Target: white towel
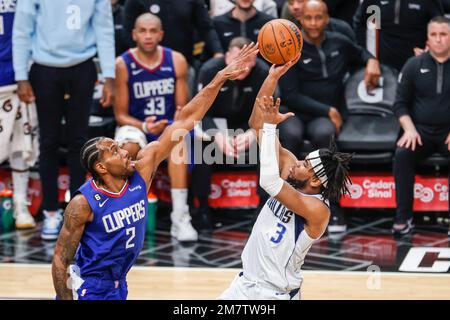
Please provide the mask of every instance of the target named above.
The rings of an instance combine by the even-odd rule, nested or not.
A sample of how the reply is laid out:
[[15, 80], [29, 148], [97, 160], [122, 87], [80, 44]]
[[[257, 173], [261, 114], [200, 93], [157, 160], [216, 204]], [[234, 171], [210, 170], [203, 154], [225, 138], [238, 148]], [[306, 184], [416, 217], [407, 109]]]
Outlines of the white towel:
[[31, 168], [36, 163], [39, 154], [38, 133], [38, 121], [35, 103], [28, 104], [21, 102], [15, 92], [16, 86], [14, 85], [0, 88], [0, 164], [7, 159], [13, 154], [16, 158], [21, 156], [27, 165]]

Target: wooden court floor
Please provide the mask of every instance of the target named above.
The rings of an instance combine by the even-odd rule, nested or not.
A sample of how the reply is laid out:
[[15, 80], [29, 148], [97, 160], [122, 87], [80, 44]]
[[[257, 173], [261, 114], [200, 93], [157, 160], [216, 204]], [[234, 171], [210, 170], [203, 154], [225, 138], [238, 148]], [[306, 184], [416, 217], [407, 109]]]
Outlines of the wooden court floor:
[[[450, 299], [450, 274], [384, 273], [377, 275], [362, 272], [304, 271], [304, 282], [302, 288], [302, 299], [308, 300], [313, 299], [321, 300], [342, 299]], [[181, 268], [171, 267], [133, 267], [128, 276], [129, 299], [214, 299], [226, 289], [238, 271], [237, 269]], [[54, 299], [54, 292], [52, 282], [50, 265], [22, 264], [0, 264], [0, 299]]]

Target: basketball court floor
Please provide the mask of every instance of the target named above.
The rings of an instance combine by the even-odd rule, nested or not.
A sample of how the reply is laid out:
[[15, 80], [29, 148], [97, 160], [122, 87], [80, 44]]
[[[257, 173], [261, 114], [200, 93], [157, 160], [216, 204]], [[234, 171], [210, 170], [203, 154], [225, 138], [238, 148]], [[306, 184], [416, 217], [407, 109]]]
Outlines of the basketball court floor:
[[[390, 233], [392, 212], [377, 212], [366, 210], [347, 213], [348, 232], [339, 238], [322, 237], [311, 249], [304, 264], [304, 281], [302, 287], [302, 299], [450, 299], [450, 252], [446, 221], [441, 216], [421, 214], [417, 216], [415, 233], [409, 237], [395, 238]], [[197, 243], [182, 244], [170, 238], [168, 213], [158, 212], [158, 228], [152, 233], [148, 233], [144, 247], [128, 278], [130, 299], [215, 299], [228, 286], [241, 266], [240, 256], [253, 222], [253, 210], [214, 212], [215, 229], [212, 233], [201, 233]], [[0, 299], [54, 299], [51, 275], [51, 263], [55, 242], [40, 240], [40, 227], [32, 231], [18, 231], [0, 234]]]

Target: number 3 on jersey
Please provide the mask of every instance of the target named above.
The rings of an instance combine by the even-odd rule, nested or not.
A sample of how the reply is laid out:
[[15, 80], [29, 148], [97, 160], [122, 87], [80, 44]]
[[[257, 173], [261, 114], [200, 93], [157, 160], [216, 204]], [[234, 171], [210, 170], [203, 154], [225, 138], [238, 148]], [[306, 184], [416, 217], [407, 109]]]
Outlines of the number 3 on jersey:
[[270, 241], [276, 244], [279, 244], [281, 241], [285, 232], [286, 232], [286, 228], [283, 224], [279, 223], [277, 225], [277, 229], [274, 236], [272, 237], [271, 237]]

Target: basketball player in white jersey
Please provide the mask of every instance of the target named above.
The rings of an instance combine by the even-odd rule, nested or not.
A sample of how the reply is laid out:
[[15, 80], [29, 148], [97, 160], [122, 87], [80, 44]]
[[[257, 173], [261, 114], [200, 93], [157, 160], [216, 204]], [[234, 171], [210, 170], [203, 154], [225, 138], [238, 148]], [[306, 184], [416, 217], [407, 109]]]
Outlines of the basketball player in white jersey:
[[300, 288], [303, 280], [301, 270], [306, 254], [314, 242], [321, 237], [327, 227], [330, 215], [328, 201], [332, 199], [338, 200], [342, 194], [348, 192], [348, 166], [352, 155], [336, 152], [334, 142], [331, 149], [320, 149], [308, 154], [304, 160], [300, 161], [290, 152], [281, 146], [276, 135], [276, 126], [294, 114], [281, 114], [279, 110], [280, 100], [273, 101], [272, 95], [279, 79], [296, 61], [280, 66], [272, 66], [269, 74], [259, 92], [249, 123], [252, 128], [258, 131], [258, 140], [260, 147], [260, 184], [271, 197], [261, 210], [242, 254], [243, 271], [238, 274], [228, 289], [218, 299], [261, 299], [288, 300], [300, 298]]

